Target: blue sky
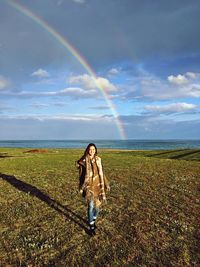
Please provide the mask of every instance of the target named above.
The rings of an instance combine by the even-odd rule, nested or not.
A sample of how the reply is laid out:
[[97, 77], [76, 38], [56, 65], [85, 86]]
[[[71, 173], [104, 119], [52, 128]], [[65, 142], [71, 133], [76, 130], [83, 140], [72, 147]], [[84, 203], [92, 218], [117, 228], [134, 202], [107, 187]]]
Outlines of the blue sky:
[[[0, 140], [11, 139], [118, 139], [123, 138], [116, 121], [120, 122], [127, 139], [199, 139], [200, 127], [200, 27], [200, 2], [195, 0], [156, 0], [152, 1], [142, 0], [37, 0], [15, 1], [39, 17], [64, 38], [70, 42], [96, 73], [95, 79], [70, 51], [65, 48], [59, 41], [32, 19], [13, 7], [11, 1], [1, 0], [0, 6]], [[101, 86], [115, 107], [117, 116], [115, 117], [97, 84]]]

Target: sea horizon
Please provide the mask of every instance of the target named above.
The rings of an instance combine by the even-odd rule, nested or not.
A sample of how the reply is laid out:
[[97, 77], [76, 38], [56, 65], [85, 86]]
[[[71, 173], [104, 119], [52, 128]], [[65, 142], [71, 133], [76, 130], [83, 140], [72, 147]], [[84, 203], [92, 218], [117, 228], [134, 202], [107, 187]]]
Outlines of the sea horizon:
[[30, 140], [0, 140], [0, 147], [9, 148], [67, 148], [72, 148], [83, 149], [90, 143], [95, 143], [98, 148], [117, 149], [128, 150], [126, 149], [135, 150], [160, 150], [177, 149], [181, 149], [200, 148], [200, 139], [128, 139], [124, 140], [96, 139], [93, 140], [89, 139], [48, 139], [44, 140], [36, 139]]

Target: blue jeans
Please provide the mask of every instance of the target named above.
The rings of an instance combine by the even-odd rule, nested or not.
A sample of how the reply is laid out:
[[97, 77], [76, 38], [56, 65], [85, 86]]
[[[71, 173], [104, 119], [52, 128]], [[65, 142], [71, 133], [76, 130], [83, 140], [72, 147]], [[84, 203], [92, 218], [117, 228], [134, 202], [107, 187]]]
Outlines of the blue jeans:
[[92, 199], [88, 204], [88, 220], [89, 224], [95, 223], [94, 222], [96, 219], [99, 213], [99, 208], [94, 206], [94, 202]]

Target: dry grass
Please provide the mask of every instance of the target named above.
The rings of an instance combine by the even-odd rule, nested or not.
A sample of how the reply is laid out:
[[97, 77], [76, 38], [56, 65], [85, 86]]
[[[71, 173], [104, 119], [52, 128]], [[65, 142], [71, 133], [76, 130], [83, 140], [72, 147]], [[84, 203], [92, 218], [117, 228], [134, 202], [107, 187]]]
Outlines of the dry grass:
[[82, 154], [82, 150], [52, 149], [44, 153], [33, 153], [23, 154], [28, 149], [6, 149], [0, 148], [0, 227], [1, 235], [0, 252], [1, 266], [119, 266], [199, 266], [200, 258], [198, 247], [199, 230], [198, 225], [199, 203], [199, 192], [200, 154], [199, 150], [153, 151], [100, 151], [106, 174], [110, 180], [111, 191], [108, 197], [107, 205], [103, 207], [97, 224], [98, 228], [96, 236], [92, 237], [88, 235], [86, 219], [86, 206], [77, 191], [78, 185], [77, 171], [74, 163]]

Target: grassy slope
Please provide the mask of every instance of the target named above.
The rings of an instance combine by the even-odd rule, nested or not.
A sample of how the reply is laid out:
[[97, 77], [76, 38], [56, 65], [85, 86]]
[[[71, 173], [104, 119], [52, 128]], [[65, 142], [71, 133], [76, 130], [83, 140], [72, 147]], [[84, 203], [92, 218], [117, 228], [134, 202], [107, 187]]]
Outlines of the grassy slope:
[[200, 171], [200, 150], [162, 151], [140, 151], [136, 152], [110, 151], [103, 150], [99, 153], [102, 158], [106, 174], [110, 180], [111, 190], [108, 196], [108, 202], [101, 212], [98, 222], [98, 229], [96, 237], [91, 237], [87, 234], [86, 215], [86, 208], [81, 197], [77, 192], [77, 172], [74, 163], [81, 155], [81, 150], [52, 149], [47, 153], [30, 153], [24, 154], [25, 149], [10, 149], [0, 148], [0, 155], [0, 224], [1, 237], [0, 246], [0, 257], [2, 266], [66, 266], [185, 266], [197, 266], [200, 262], [197, 240], [199, 232], [197, 222], [199, 201], [198, 190], [198, 179]]

